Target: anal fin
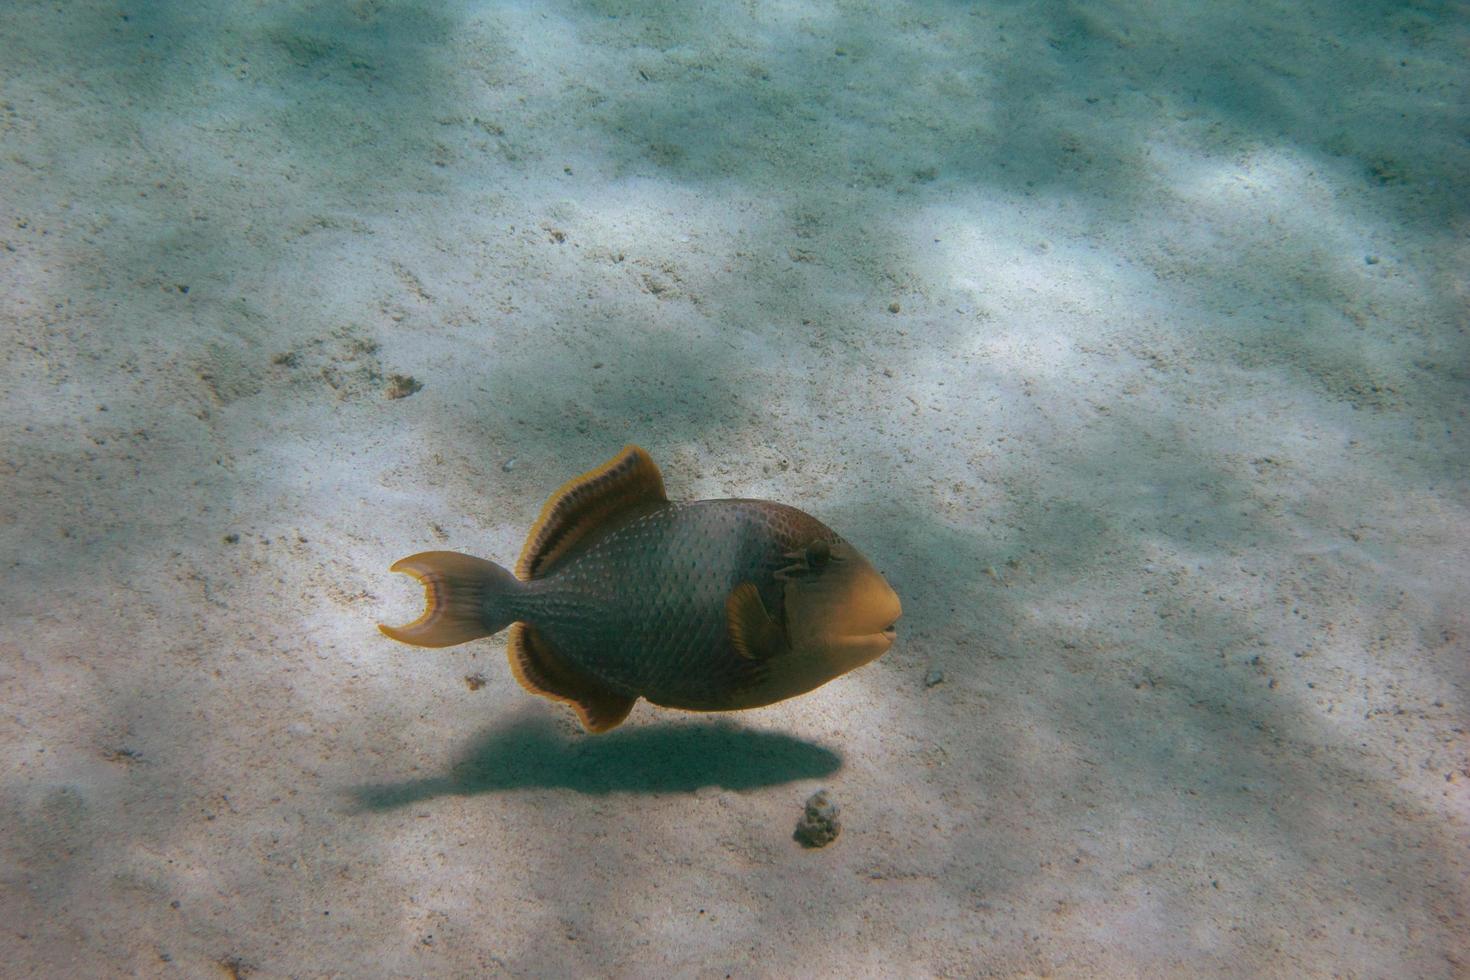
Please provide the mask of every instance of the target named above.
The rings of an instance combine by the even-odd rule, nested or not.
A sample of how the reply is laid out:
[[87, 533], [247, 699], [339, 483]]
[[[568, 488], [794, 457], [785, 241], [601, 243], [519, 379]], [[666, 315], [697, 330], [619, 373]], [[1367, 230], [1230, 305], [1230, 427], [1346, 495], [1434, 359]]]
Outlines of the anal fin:
[[518, 621], [511, 629], [508, 651], [512, 672], [521, 685], [529, 691], [570, 705], [587, 731], [594, 733], [606, 732], [620, 724], [629, 714], [638, 697], [613, 692], [562, 658], [534, 627]]

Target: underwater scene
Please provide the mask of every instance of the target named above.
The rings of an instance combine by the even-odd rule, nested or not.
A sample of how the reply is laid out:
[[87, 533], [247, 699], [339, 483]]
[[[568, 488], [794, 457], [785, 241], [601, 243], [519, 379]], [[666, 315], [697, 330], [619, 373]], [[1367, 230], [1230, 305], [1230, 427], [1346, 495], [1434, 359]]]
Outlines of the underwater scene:
[[1458, 1], [558, 0], [6, 0], [0, 21], [0, 977], [1470, 978], [1470, 7]]

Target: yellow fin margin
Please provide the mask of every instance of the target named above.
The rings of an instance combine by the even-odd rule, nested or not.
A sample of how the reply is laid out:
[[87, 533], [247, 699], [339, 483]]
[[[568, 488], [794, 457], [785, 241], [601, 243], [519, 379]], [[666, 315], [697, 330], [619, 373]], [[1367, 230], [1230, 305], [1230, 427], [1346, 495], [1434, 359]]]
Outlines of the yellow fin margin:
[[637, 699], [608, 690], [558, 657], [554, 650], [534, 628], [519, 621], [511, 629], [508, 652], [512, 674], [527, 691], [570, 705], [587, 731], [594, 733], [606, 732], [620, 724], [630, 713]]
[[667, 502], [661, 472], [647, 452], [635, 445], [627, 445], [617, 456], [598, 467], [568, 481], [550, 496], [529, 532], [516, 568], [516, 574], [523, 581], [529, 581], [545, 574], [592, 531], [615, 519], [645, 507]]
[[744, 582], [737, 586], [726, 599], [726, 607], [728, 634], [737, 654], [746, 660], [763, 661], [784, 652], [787, 647], [787, 641], [781, 626], [772, 620], [763, 603], [755, 584]]

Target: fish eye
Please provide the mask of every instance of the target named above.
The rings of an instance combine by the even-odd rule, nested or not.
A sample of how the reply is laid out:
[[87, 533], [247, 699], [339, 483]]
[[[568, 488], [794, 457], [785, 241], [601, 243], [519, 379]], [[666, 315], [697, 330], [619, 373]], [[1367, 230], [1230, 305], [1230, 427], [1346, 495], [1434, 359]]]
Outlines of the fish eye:
[[823, 540], [817, 540], [808, 545], [805, 556], [807, 564], [814, 569], [819, 569], [826, 565], [832, 557], [832, 551], [829, 543]]

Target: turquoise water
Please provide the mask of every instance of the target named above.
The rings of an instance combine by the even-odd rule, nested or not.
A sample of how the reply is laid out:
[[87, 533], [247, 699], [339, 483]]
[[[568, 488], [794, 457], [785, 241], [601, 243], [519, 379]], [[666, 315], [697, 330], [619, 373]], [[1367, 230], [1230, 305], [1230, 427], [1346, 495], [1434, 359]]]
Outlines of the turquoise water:
[[[1456, 4], [361, 3], [9, 3], [0, 8], [0, 324], [4, 333], [0, 629], [0, 956], [7, 976], [1462, 976], [1470, 966], [1466, 406], [1466, 12]], [[673, 498], [763, 497], [802, 507], [861, 547], [904, 599], [898, 645], [882, 659], [797, 700], [714, 717], [638, 707], [620, 729], [596, 738], [510, 677], [502, 637], [437, 652], [392, 644], [375, 625], [412, 619], [422, 598], [386, 566], [406, 553], [440, 547], [512, 563], [548, 494], [633, 441], [650, 450]], [[821, 849], [792, 839], [805, 802], [820, 788], [840, 807], [841, 835]]]

